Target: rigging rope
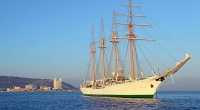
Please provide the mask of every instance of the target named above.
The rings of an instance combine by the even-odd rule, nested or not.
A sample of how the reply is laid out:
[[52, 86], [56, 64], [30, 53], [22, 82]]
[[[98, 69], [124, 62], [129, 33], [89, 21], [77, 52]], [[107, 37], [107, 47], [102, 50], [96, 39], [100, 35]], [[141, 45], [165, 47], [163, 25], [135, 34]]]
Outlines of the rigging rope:
[[160, 46], [165, 49], [166, 52], [168, 56], [172, 58], [174, 61], [178, 61], [176, 57], [170, 53], [168, 49], [163, 45], [162, 46], [160, 42], [157, 42], [159, 46]]
[[[142, 79], [143, 75], [142, 72], [144, 71], [139, 62], [138, 51], [138, 49], [136, 49], [136, 57], [138, 69], [138, 71]], [[136, 43], [137, 43], [137, 42], [136, 41]]]
[[141, 52], [144, 58], [144, 59], [149, 67], [151, 68], [149, 69], [153, 69], [152, 70], [155, 74], [155, 70], [151, 63], [145, 54], [142, 48], [138, 45], [137, 46]]

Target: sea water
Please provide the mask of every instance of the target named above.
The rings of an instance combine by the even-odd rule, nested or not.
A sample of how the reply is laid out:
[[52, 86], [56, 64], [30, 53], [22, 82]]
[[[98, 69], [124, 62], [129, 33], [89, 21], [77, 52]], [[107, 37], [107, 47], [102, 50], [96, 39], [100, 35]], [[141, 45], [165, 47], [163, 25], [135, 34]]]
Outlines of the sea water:
[[200, 92], [159, 92], [157, 93], [155, 98], [153, 99], [140, 99], [110, 98], [94, 97], [90, 97], [82, 96], [80, 93], [76, 92], [43, 92], [21, 93], [8, 93], [4, 92], [6, 93], [0, 93], [0, 110], [200, 110]]

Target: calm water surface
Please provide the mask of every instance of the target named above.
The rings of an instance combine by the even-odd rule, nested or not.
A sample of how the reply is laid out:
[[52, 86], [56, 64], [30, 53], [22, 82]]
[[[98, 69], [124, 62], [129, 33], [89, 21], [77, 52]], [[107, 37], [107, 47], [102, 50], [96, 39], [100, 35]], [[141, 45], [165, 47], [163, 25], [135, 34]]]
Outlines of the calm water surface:
[[0, 110], [200, 110], [200, 92], [159, 92], [156, 99], [139, 99], [107, 98], [87, 97], [83, 96], [79, 93], [56, 92], [43, 93], [39, 93], [35, 92], [37, 93], [0, 93]]

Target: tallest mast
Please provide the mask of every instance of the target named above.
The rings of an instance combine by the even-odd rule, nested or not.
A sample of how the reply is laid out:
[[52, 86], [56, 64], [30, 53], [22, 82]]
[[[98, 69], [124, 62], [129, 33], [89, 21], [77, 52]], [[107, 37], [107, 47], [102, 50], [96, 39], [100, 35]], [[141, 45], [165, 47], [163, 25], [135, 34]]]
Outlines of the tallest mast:
[[133, 31], [134, 30], [133, 17], [133, 9], [132, 11], [133, 7], [132, 0], [129, 0], [128, 7], [128, 39], [129, 55], [129, 72], [131, 80], [135, 80], [137, 79], [136, 75], [137, 77], [137, 69], [136, 54], [137, 56], [136, 51], [136, 46], [135, 44], [136, 36]]

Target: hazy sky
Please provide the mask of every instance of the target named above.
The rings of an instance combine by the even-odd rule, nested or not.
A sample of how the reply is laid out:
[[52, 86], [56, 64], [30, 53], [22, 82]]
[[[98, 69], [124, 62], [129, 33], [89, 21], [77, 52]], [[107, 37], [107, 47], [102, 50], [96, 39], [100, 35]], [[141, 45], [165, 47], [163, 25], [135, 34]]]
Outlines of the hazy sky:
[[[6, 75], [30, 77], [41, 78], [47, 78], [62, 77], [65, 81], [76, 85], [85, 78], [88, 64], [88, 45], [91, 39], [90, 31], [91, 29], [91, 25], [94, 24], [99, 31], [99, 23], [101, 17], [104, 18], [106, 33], [106, 37], [109, 37], [111, 28], [112, 12], [114, 9], [124, 12], [126, 0], [0, 0], [0, 75]], [[200, 6], [200, 0], [135, 0], [135, 2], [142, 3], [144, 7], [138, 11], [146, 15], [145, 21], [150, 22], [153, 26], [147, 34], [165, 47], [157, 46], [157, 48], [146, 52], [149, 56], [152, 63], [157, 62], [161, 67], [173, 66], [176, 61], [174, 59], [180, 59], [187, 52], [191, 53], [193, 57], [191, 61], [180, 71], [176, 74], [174, 78], [169, 80], [165, 87], [169, 89], [188, 90], [190, 89], [195, 90], [200, 90], [200, 86], [198, 85], [200, 78], [199, 68], [200, 62], [200, 48], [199, 44], [200, 38], [200, 12], [199, 14]], [[147, 48], [148, 45], [153, 45], [153, 43], [149, 44], [145, 43]], [[174, 60], [170, 57], [166, 56], [173, 56]]]

